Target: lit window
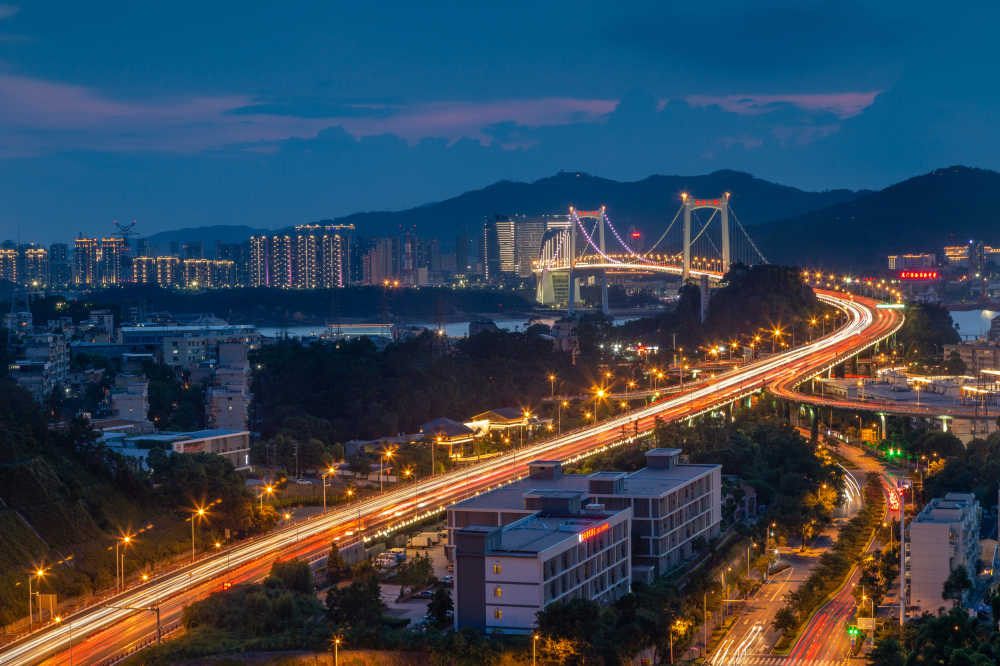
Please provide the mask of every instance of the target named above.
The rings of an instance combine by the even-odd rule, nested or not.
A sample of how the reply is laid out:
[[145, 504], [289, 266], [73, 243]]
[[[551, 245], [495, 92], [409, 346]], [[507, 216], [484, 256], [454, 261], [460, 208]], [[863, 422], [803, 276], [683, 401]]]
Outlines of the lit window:
[[500, 574], [502, 569], [501, 565], [499, 564], [494, 564], [493, 569], [493, 573], [496, 574]]
[[502, 597], [502, 588], [497, 586], [494, 590], [494, 597]]
[[502, 609], [497, 608], [499, 609], [495, 609], [493, 614], [495, 619], [500, 620], [502, 619]]

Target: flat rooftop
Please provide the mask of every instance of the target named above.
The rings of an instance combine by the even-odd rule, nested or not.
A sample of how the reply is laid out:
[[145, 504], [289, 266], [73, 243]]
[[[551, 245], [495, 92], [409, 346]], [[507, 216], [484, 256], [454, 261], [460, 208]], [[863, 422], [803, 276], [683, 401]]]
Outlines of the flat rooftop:
[[624, 494], [643, 497], [657, 497], [679, 486], [703, 475], [721, 466], [708, 464], [683, 464], [668, 468], [645, 467], [625, 477], [625, 489]]
[[506, 553], [513, 554], [521, 553], [535, 554], [569, 539], [579, 541], [579, 534], [591, 528], [604, 524], [620, 512], [595, 514], [553, 515], [537, 514], [523, 518], [502, 529], [501, 546], [490, 550], [489, 553], [502, 554]]
[[515, 482], [457, 503], [448, 507], [460, 510], [509, 510], [532, 511], [524, 508], [523, 496], [533, 491], [543, 491], [547, 490], [562, 491], [581, 491], [586, 494], [588, 490], [588, 475], [578, 474], [565, 474], [555, 479], [536, 479], [528, 477]]

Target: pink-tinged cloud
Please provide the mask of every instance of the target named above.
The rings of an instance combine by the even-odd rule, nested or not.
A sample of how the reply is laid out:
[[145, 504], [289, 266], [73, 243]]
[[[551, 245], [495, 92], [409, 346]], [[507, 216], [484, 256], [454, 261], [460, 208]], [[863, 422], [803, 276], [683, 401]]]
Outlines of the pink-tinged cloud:
[[430, 137], [457, 140], [468, 137], [487, 144], [494, 141], [485, 131], [489, 126], [507, 122], [529, 127], [551, 126], [597, 119], [614, 110], [617, 100], [561, 98], [483, 102], [433, 102], [410, 105], [353, 105], [357, 107], [391, 111], [388, 115], [308, 117], [269, 113], [231, 113], [238, 109], [252, 108], [258, 102], [246, 95], [207, 96], [150, 101], [115, 100], [91, 88], [21, 76], [0, 74], [0, 143], [7, 144], [0, 151], [3, 155], [34, 154], [56, 150], [91, 149], [97, 150], [195, 152], [239, 144], [265, 144], [293, 138], [312, 138], [326, 128], [338, 126], [356, 138], [390, 133], [412, 142]]
[[615, 110], [618, 100], [556, 97], [524, 100], [504, 100], [485, 102], [464, 102], [454, 101], [426, 103], [400, 109], [397, 113], [387, 117], [370, 118], [360, 117], [342, 119], [340, 123], [348, 132], [357, 137], [389, 133], [414, 141], [428, 137], [441, 137], [450, 139], [471, 138], [487, 143], [491, 140], [483, 131], [487, 127], [501, 123], [511, 122], [528, 127], [542, 127], [597, 120]]
[[692, 95], [685, 98], [688, 103], [695, 107], [717, 106], [727, 111], [745, 115], [755, 115], [769, 112], [775, 104], [788, 104], [807, 111], [827, 112], [832, 113], [841, 118], [848, 118], [859, 114], [872, 104], [882, 91], [807, 94], [757, 94], [735, 95]]

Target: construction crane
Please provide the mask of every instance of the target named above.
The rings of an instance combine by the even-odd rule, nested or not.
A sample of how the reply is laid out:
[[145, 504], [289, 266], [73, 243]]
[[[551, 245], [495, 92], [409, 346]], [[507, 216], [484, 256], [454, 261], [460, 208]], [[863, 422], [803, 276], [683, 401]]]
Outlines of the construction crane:
[[136, 219], [127, 223], [118, 222], [120, 221], [114, 219], [113, 223], [119, 234], [126, 242], [126, 244], [130, 244], [129, 240], [137, 234], [133, 230], [137, 223]]

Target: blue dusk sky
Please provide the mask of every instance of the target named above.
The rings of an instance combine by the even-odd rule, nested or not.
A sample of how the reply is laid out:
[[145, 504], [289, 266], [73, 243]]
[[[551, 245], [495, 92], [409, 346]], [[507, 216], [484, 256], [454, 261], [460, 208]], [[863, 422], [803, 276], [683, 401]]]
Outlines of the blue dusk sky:
[[112, 219], [137, 220], [142, 235], [179, 227], [224, 224], [277, 227], [364, 210], [399, 209], [444, 198], [503, 179], [533, 180], [566, 168], [629, 181], [655, 173], [693, 175], [727, 167], [806, 189], [879, 187], [950, 163], [1000, 168], [996, 27], [1000, 21], [1000, 3], [812, 1], [646, 2], [347, 3], [326, 1], [72, 2], [33, 0], [0, 5], [0, 237], [47, 242], [112, 231]]

